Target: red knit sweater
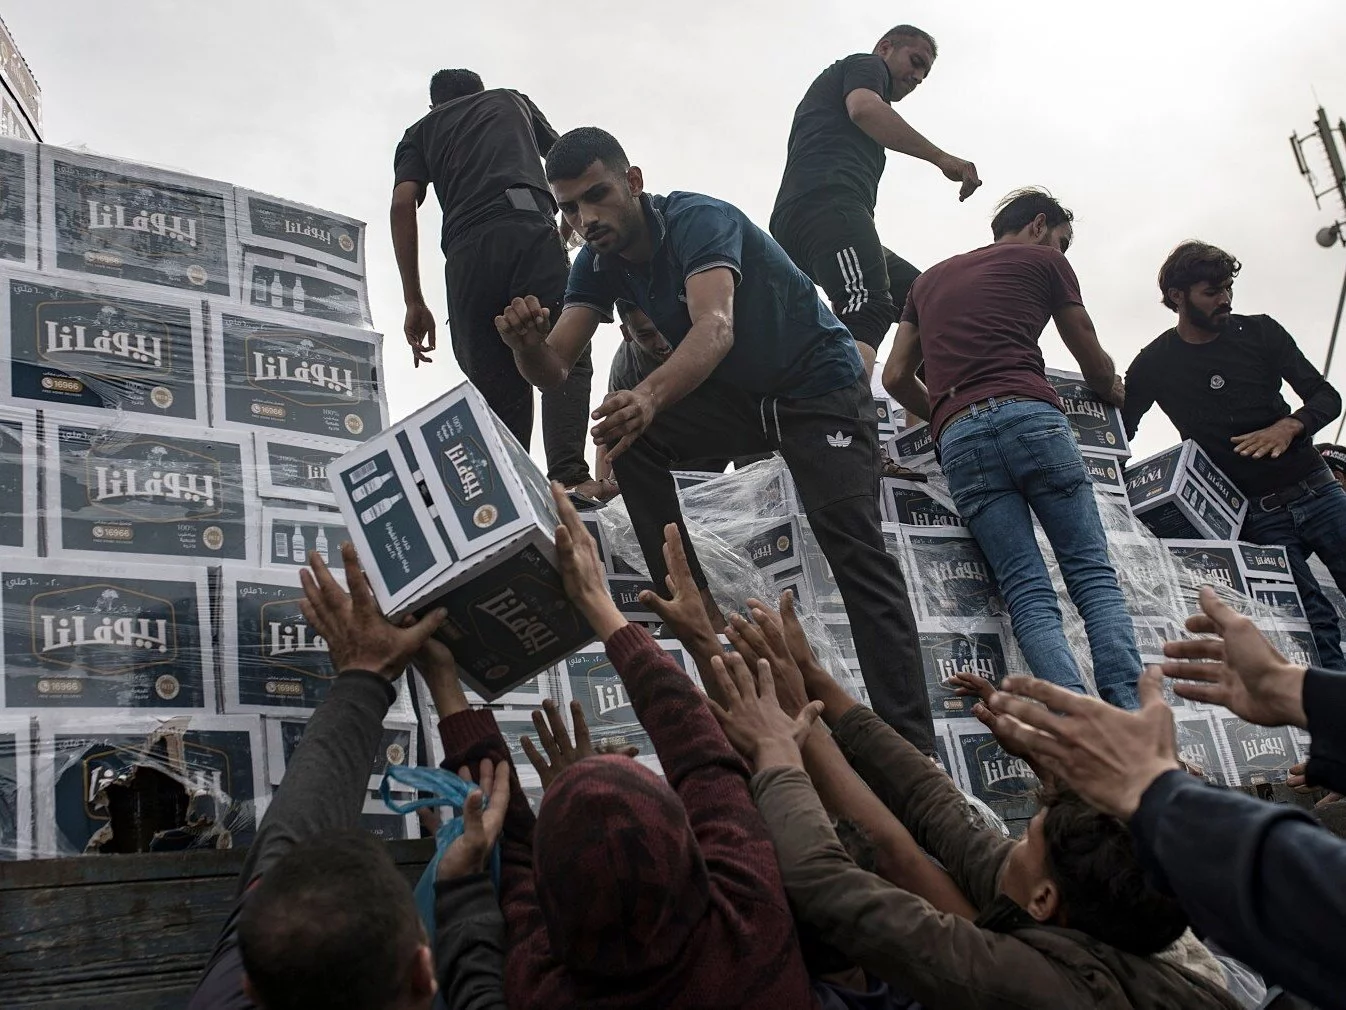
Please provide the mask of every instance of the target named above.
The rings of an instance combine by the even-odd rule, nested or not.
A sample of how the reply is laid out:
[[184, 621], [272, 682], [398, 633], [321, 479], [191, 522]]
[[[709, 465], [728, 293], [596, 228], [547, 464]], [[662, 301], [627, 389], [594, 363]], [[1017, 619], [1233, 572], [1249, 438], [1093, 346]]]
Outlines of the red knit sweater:
[[[510, 1008], [548, 1010], [630, 1008], [805, 1010], [816, 1007], [772, 845], [748, 788], [749, 770], [731, 747], [693, 683], [644, 630], [629, 624], [609, 639], [606, 652], [625, 685], [637, 717], [648, 732], [669, 784], [681, 800], [707, 873], [710, 899], [685, 942], [660, 964], [624, 977], [569, 967], [554, 956], [539, 903], [533, 864], [534, 817], [516, 780], [503, 833], [501, 899], [507, 925], [506, 995]], [[508, 760], [508, 750], [489, 711], [471, 711], [445, 717], [439, 725], [449, 769], [485, 759]], [[593, 878], [595, 892], [605, 886], [601, 873]]]

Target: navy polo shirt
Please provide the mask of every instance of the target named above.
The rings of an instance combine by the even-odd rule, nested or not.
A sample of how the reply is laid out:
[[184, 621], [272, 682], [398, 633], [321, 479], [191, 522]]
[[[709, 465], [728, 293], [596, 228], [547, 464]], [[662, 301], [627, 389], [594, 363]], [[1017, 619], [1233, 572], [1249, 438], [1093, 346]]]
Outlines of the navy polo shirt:
[[676, 348], [692, 326], [686, 299], [686, 280], [697, 273], [719, 267], [731, 268], [735, 276], [733, 347], [711, 375], [713, 379], [760, 396], [807, 398], [849, 387], [864, 375], [861, 361], [848, 330], [819, 298], [813, 283], [766, 232], [754, 225], [740, 209], [706, 195], [677, 191], [664, 196], [641, 197], [655, 247], [649, 264], [634, 265], [616, 256], [597, 255], [586, 246], [578, 253], [570, 272], [565, 305], [585, 305], [611, 321], [615, 300], [626, 299], [642, 309]]

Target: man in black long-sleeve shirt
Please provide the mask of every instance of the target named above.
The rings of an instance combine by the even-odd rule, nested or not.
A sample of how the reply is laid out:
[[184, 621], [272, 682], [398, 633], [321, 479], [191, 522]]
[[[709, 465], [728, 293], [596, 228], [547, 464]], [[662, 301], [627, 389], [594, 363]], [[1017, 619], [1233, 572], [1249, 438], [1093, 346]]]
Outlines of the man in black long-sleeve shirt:
[[[250, 1010], [255, 1007], [300, 1005], [296, 998], [333, 1006], [328, 994], [341, 993], [347, 1006], [393, 1006], [429, 1010], [439, 982], [451, 1010], [501, 1010], [504, 929], [489, 878], [479, 871], [494, 839], [462, 837], [441, 861], [436, 887], [438, 933], [433, 958], [410, 890], [381, 843], [357, 830], [384, 718], [395, 697], [393, 684], [443, 619], [443, 611], [433, 612], [412, 627], [396, 628], [380, 615], [351, 545], [342, 548], [351, 596], [342, 591], [315, 553], [310, 558], [315, 576], [303, 571], [306, 618], [327, 640], [333, 666], [341, 673], [309, 723], [252, 846], [239, 879], [239, 894], [189, 1006], [193, 1010]], [[442, 650], [416, 656], [434, 690], [439, 679], [459, 691], [451, 656]], [[490, 802], [500, 816], [485, 815], [486, 835], [499, 832], [508, 798], [506, 773]], [[495, 784], [484, 781], [493, 770], [481, 768], [483, 790]]]
[[[1244, 541], [1285, 546], [1323, 666], [1346, 670], [1336, 612], [1320, 588], [1307, 562], [1315, 552], [1328, 568], [1339, 588], [1346, 593], [1346, 490], [1339, 486], [1313, 444], [1312, 436], [1341, 412], [1341, 396], [1298, 348], [1292, 337], [1269, 315], [1243, 316], [1231, 312], [1233, 281], [1241, 266], [1230, 254], [1202, 242], [1187, 242], [1174, 249], [1158, 275], [1164, 304], [1178, 314], [1178, 324], [1143, 349], [1128, 369], [1123, 415], [1128, 435], [1133, 437], [1143, 415], [1156, 402], [1175, 424], [1182, 438], [1194, 440], [1249, 499], [1249, 509], [1240, 536]], [[1292, 412], [1280, 391], [1287, 380], [1304, 405]]]
[[[1144, 708], [1133, 714], [1037, 680], [1010, 678], [1007, 689], [1033, 699], [1032, 703], [1000, 693], [990, 700], [1001, 742], [1039, 762], [1095, 805], [1129, 822], [1139, 853], [1159, 884], [1175, 893], [1196, 929], [1268, 978], [1325, 1009], [1346, 1008], [1346, 969], [1341, 958], [1341, 937], [1346, 934], [1346, 893], [1336, 884], [1346, 877], [1346, 846], [1297, 807], [1267, 803], [1234, 791], [1217, 789], [1179, 769], [1172, 717], [1152, 669], [1141, 681]], [[1220, 602], [1212, 588], [1202, 590], [1202, 614], [1188, 620], [1189, 631], [1220, 636], [1166, 643], [1163, 673], [1176, 679], [1175, 693], [1194, 701], [1223, 705], [1248, 721], [1266, 725], [1294, 724], [1309, 731], [1312, 739], [1307, 775], [1310, 784], [1346, 789], [1346, 675], [1286, 663], [1251, 622]]]

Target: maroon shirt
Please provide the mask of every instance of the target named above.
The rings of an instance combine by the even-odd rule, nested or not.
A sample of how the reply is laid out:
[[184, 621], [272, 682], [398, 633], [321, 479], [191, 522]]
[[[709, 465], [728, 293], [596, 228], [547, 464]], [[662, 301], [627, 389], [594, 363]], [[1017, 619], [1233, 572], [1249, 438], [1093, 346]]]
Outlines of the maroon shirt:
[[1007, 243], [988, 246], [942, 261], [921, 274], [911, 289], [901, 320], [918, 325], [932, 410], [931, 425], [936, 439], [948, 418], [969, 405], [991, 397], [1018, 396], [1044, 401], [1060, 409], [1061, 401], [1046, 378], [1044, 361], [1038, 342], [1044, 328], [1055, 312], [1070, 304], [1082, 304], [1077, 277], [1063, 254], [1053, 247]]

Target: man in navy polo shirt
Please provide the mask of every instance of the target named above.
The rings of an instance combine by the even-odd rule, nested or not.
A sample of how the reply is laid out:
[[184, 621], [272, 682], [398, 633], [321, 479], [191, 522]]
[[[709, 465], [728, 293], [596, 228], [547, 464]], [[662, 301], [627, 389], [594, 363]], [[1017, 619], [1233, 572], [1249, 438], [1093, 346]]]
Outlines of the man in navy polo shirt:
[[[664, 584], [663, 526], [683, 523], [670, 464], [681, 458], [716, 455], [734, 457], [778, 449], [791, 469], [803, 506], [844, 598], [862, 670], [875, 710], [922, 751], [934, 753], [933, 729], [919, 655], [916, 628], [903, 575], [882, 541], [874, 465], [878, 427], [869, 386], [851, 334], [818, 298], [815, 287], [770, 236], [730, 204], [697, 193], [645, 194], [642, 174], [610, 134], [592, 127], [570, 131], [547, 154], [546, 176], [564, 216], [586, 243], [572, 266], [563, 312], [555, 323], [536, 298], [516, 298], [495, 321], [524, 378], [543, 388], [563, 382], [602, 321], [611, 321], [616, 300], [628, 300], [645, 313], [675, 349], [631, 390], [612, 391], [595, 412], [594, 441], [606, 446], [653, 580]], [[719, 616], [684, 527], [683, 541], [693, 573], [713, 620]], [[696, 410], [680, 409], [685, 396], [701, 388], [715, 395], [698, 397]]]

